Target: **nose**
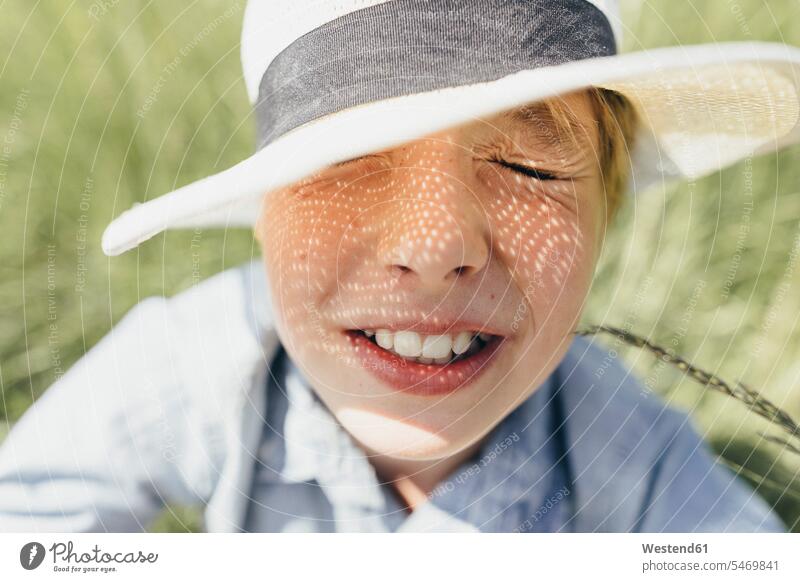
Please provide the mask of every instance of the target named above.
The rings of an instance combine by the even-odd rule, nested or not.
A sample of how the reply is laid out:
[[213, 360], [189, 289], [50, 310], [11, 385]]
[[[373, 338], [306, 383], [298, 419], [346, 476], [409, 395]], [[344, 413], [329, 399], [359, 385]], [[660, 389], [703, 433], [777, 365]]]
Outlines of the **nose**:
[[385, 267], [395, 275], [417, 279], [422, 286], [434, 287], [480, 271], [489, 260], [490, 250], [487, 222], [475, 189], [468, 186], [471, 182], [465, 164], [458, 162], [458, 152], [448, 152], [447, 146], [435, 146], [426, 147], [416, 146], [412, 155], [406, 156], [393, 172], [392, 201], [379, 247], [379, 258]]

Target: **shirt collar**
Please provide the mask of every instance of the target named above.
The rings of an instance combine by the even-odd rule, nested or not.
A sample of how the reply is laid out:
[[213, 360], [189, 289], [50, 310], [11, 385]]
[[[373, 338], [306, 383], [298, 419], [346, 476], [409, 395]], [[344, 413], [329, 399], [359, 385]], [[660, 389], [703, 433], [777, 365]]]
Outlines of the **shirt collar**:
[[489, 433], [477, 454], [452, 472], [432, 493], [429, 501], [407, 516], [395, 498], [381, 485], [374, 469], [365, 455], [314, 392], [295, 365], [285, 355], [287, 366], [283, 384], [288, 402], [284, 425], [285, 462], [281, 474], [282, 479], [296, 482], [315, 481], [321, 486], [338, 515], [336, 520], [379, 518], [388, 530], [418, 531], [427, 529], [465, 531], [510, 531], [517, 527], [546, 502], [561, 483], [556, 442], [553, 430], [553, 380], [550, 376], [537, 391], [504, 419]]
[[313, 480], [337, 489], [348, 489], [347, 494], [353, 494], [366, 506], [378, 509], [381, 504], [378, 479], [374, 470], [365, 455], [309, 386], [306, 380], [287, 356], [287, 372], [284, 380], [288, 405], [284, 426], [286, 455], [283, 476], [291, 481], [306, 481]]

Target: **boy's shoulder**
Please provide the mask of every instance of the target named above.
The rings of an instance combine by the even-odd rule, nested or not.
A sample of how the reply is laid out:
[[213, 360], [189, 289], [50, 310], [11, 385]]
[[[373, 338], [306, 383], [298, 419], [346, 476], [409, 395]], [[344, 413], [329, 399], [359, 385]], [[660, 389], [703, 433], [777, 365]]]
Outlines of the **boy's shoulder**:
[[780, 523], [764, 502], [731, 471], [717, 460], [710, 447], [692, 425], [689, 415], [670, 406], [644, 382], [621, 360], [617, 350], [584, 337], [576, 337], [554, 375], [568, 452], [567, 456], [575, 487], [574, 498], [578, 528], [594, 531], [783, 531]]
[[136, 345], [136, 350], [130, 350], [131, 368], [152, 377], [161, 376], [160, 384], [169, 386], [200, 406], [210, 406], [215, 415], [245, 397], [277, 346], [277, 337], [270, 323], [269, 300], [264, 272], [260, 262], [254, 260], [218, 273], [171, 297], [154, 296], [144, 299], [127, 312], [109, 335], [120, 345]]
[[257, 337], [261, 330], [270, 326], [271, 321], [268, 290], [263, 265], [260, 260], [255, 259], [224, 270], [197, 282], [190, 287], [164, 300], [169, 307], [174, 320], [201, 326], [206, 329], [219, 329], [221, 325], [241, 334]]
[[593, 530], [633, 530], [649, 500], [665, 460], [674, 454], [689, 458], [696, 450], [674, 451], [691, 441], [694, 448], [704, 446], [699, 439], [684, 440], [684, 436], [695, 436], [687, 415], [669, 406], [640, 379], [621, 359], [617, 350], [587, 337], [576, 337], [556, 372], [554, 388], [557, 392], [561, 411], [571, 473], [576, 476], [574, 500], [579, 508], [579, 520]]
[[617, 450], [618, 454], [632, 454], [634, 449], [642, 449], [641, 440], [661, 441], [673, 435], [674, 431], [688, 422], [688, 415], [666, 404], [664, 400], [625, 363], [615, 347], [608, 347], [596, 340], [577, 335], [559, 366], [557, 372], [561, 401], [569, 416], [569, 424], [582, 426], [598, 440]]

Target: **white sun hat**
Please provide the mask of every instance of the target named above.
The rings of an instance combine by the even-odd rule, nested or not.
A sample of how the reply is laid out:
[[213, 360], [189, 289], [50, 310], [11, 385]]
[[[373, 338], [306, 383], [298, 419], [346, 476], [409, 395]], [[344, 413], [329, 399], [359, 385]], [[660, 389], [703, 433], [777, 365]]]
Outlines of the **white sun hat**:
[[264, 192], [286, 186], [332, 164], [408, 142], [443, 129], [534, 102], [592, 86], [618, 91], [635, 105], [641, 121], [631, 154], [633, 167], [627, 191], [636, 193], [655, 183], [701, 177], [752, 155], [773, 151], [799, 141], [800, 49], [777, 43], [741, 42], [669, 47], [619, 54], [623, 26], [614, 0], [250, 0], [244, 15], [241, 54], [245, 81], [258, 126], [258, 151], [233, 167], [131, 208], [113, 221], [103, 234], [102, 247], [107, 255], [121, 254], [168, 228], [254, 226]]

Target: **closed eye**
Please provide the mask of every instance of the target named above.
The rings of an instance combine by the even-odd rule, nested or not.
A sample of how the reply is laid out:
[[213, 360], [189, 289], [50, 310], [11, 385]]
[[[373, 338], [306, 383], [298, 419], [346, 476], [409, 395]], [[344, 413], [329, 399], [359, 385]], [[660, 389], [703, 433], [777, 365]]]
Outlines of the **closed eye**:
[[343, 167], [348, 165], [362, 160], [366, 158], [368, 156], [362, 156], [364, 157], [359, 157], [346, 160], [333, 164], [332, 167]]
[[560, 180], [562, 178], [551, 173], [524, 165], [497, 159], [492, 159], [491, 162], [515, 172], [541, 181], [549, 181]]
[[342, 161], [334, 164], [333, 163], [332, 167], [344, 167], [353, 164], [366, 161], [376, 161], [381, 157], [380, 154], [365, 154], [367, 155], [360, 156]]

